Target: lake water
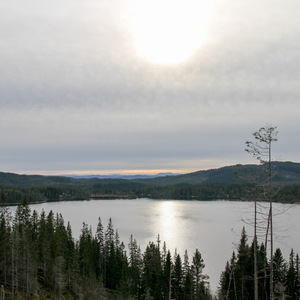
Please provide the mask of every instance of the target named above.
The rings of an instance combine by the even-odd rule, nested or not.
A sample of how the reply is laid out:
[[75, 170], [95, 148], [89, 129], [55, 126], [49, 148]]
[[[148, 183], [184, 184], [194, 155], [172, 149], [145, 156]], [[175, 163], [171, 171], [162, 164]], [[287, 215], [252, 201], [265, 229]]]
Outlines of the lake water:
[[[168, 248], [173, 254], [176, 248], [178, 253], [183, 257], [186, 248], [191, 259], [196, 249], [200, 250], [206, 266], [204, 272], [210, 276], [211, 291], [216, 291], [221, 273], [224, 269], [227, 260], [229, 260], [239, 241], [242, 227], [245, 226], [250, 242], [252, 238], [253, 203], [247, 202], [225, 201], [190, 201], [168, 200], [135, 199], [137, 200], [98, 200], [67, 202], [55, 202], [31, 205], [31, 208], [39, 213], [43, 210], [47, 213], [51, 210], [55, 213], [61, 213], [65, 221], [65, 225], [69, 220], [75, 239], [79, 237], [83, 222], [91, 225], [94, 234], [100, 216], [105, 229], [111, 217], [115, 229], [118, 229], [120, 240], [127, 245], [131, 234], [137, 241], [143, 252], [149, 241], [156, 241], [159, 233], [161, 241], [165, 241]], [[274, 248], [280, 247], [287, 261], [292, 247], [296, 253], [300, 253], [300, 237], [299, 233], [300, 219], [300, 205], [281, 204], [275, 203], [274, 208], [274, 231], [275, 235]], [[260, 208], [267, 211], [267, 204], [263, 204]], [[15, 207], [10, 209], [14, 211]]]

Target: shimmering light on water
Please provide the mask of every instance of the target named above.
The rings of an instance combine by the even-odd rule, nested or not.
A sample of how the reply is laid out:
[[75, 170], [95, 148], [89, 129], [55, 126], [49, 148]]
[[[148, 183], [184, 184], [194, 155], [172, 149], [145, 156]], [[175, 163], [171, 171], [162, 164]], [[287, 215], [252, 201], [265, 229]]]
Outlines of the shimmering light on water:
[[163, 236], [165, 240], [172, 240], [176, 239], [176, 234], [177, 236], [178, 230], [176, 224], [176, 215], [175, 217], [176, 211], [176, 206], [174, 202], [172, 201], [161, 201], [157, 207], [157, 221], [155, 225], [155, 231], [157, 232], [162, 236]]

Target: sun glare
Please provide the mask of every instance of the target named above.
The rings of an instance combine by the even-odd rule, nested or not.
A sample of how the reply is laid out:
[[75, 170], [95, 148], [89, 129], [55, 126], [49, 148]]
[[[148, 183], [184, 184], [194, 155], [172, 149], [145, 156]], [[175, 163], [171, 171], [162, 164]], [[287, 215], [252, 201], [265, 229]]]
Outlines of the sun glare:
[[198, 49], [206, 42], [207, 36], [206, 32], [207, 28], [207, 21], [210, 14], [211, 6], [210, 1], [198, 0], [132, 0], [129, 12], [129, 21], [134, 40], [135, 46], [139, 56], [153, 63], [162, 64], [175, 64], [180, 63], [186, 60]]

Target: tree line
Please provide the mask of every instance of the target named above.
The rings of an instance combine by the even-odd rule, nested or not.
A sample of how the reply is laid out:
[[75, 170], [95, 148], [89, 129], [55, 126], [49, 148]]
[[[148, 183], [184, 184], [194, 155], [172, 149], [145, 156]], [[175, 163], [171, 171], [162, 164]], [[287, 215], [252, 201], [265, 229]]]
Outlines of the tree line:
[[24, 200], [17, 208], [13, 217], [7, 207], [2, 206], [0, 213], [0, 275], [1, 299], [108, 299], [212, 299], [209, 286], [208, 277], [204, 272], [205, 263], [197, 248], [190, 261], [186, 250], [183, 257], [178, 253], [171, 254], [165, 243], [161, 243], [158, 235], [157, 241], [149, 243], [143, 252], [132, 235], [127, 246], [120, 240], [117, 229], [115, 231], [111, 218], [105, 229], [99, 217], [95, 235], [88, 225], [84, 222], [78, 241], [73, 238], [70, 224], [65, 225], [61, 214], [54, 215], [51, 210], [47, 216], [44, 211], [39, 216], [36, 211], [31, 212], [28, 202]]
[[[292, 248], [288, 262], [284, 259], [280, 248], [276, 249], [273, 255], [273, 259], [268, 259], [264, 243], [256, 247], [258, 274], [258, 300], [270, 299], [270, 263], [273, 262], [273, 277], [274, 299], [283, 299], [300, 300], [300, 264], [299, 255], [294, 253]], [[237, 253], [234, 251], [230, 260], [226, 264], [225, 269], [222, 273], [220, 279], [220, 285], [217, 297], [221, 300], [234, 300], [239, 299], [248, 300], [252, 300], [255, 294], [254, 273], [254, 256], [255, 246], [254, 239], [249, 246], [247, 235], [243, 227], [240, 241], [237, 249]]]
[[[129, 198], [143, 198], [185, 200], [215, 200], [219, 199], [236, 200], [247, 200], [252, 201], [253, 197], [248, 193], [249, 187], [247, 184], [236, 184], [238, 183], [228, 184], [205, 183], [199, 184], [180, 184], [165, 186], [140, 185], [126, 180], [120, 186], [120, 181], [111, 181], [96, 183], [91, 186], [53, 186], [31, 187], [23, 187], [0, 185], [0, 192], [1, 202], [7, 204], [18, 204], [25, 198], [31, 203], [45, 202], [50, 201], [72, 201], [89, 199], [94, 198]], [[295, 184], [293, 185], [280, 186], [274, 196], [274, 201], [292, 203], [300, 201], [300, 185]]]
[[[292, 249], [289, 264], [285, 263], [280, 248], [274, 251], [273, 210], [273, 203], [276, 198], [283, 191], [274, 186], [274, 163], [272, 160], [272, 151], [273, 143], [277, 141], [277, 136], [278, 132], [276, 127], [268, 125], [254, 132], [252, 141], [246, 141], [246, 152], [250, 153], [262, 165], [261, 174], [252, 172], [248, 167], [246, 170], [248, 174], [244, 173], [240, 178], [247, 183], [247, 190], [254, 203], [254, 235], [251, 247], [247, 246], [247, 236], [245, 230], [243, 229], [237, 256], [233, 253], [231, 260], [227, 264], [225, 270], [222, 274], [219, 299], [268, 299], [272, 300], [277, 299], [293, 299], [295, 300], [300, 298], [300, 280], [299, 257], [297, 253], [296, 258]], [[258, 202], [260, 199], [269, 203], [267, 212], [264, 212], [259, 209]], [[257, 241], [257, 232], [261, 229], [264, 235], [264, 243], [259, 247]], [[268, 259], [266, 255], [268, 246], [270, 246]]]

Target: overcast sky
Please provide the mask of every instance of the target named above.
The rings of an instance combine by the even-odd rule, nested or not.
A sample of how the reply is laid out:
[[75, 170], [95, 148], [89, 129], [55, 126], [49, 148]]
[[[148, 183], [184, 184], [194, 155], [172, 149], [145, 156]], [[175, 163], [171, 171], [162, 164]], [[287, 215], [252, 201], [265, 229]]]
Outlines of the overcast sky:
[[245, 152], [245, 141], [251, 139], [252, 133], [268, 123], [278, 127], [278, 140], [273, 148], [274, 159], [300, 162], [300, 17], [300, 0], [248, 0], [212, 0], [209, 7], [203, 0], [155, 0], [151, 1], [139, 0], [8, 0], [0, 2], [0, 105], [1, 109], [0, 128], [0, 171], [30, 174], [61, 174], [82, 172], [103, 174], [130, 171], [137, 173], [168, 171], [187, 172], [240, 163], [254, 163], [253, 158]]

